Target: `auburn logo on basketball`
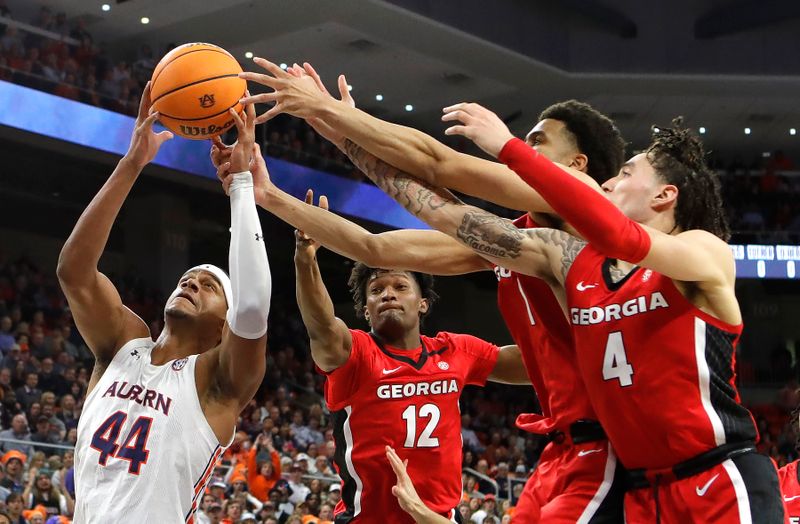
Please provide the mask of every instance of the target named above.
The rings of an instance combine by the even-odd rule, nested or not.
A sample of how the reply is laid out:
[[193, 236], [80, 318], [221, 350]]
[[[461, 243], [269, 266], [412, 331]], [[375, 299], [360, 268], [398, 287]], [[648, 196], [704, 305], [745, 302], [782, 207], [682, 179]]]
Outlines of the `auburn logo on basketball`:
[[204, 108], [209, 108], [215, 105], [214, 94], [205, 94], [199, 98], [200, 106]]

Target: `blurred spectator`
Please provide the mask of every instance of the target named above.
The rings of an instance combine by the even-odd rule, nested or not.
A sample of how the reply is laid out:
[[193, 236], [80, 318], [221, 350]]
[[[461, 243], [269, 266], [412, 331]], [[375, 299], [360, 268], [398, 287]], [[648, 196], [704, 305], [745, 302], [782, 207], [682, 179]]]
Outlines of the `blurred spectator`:
[[11, 424], [11, 428], [0, 431], [0, 449], [4, 453], [3, 460], [4, 464], [8, 459], [8, 457], [12, 457], [21, 458], [16, 455], [9, 455], [9, 452], [15, 451], [23, 453], [22, 462], [25, 462], [25, 457], [31, 456], [33, 452], [32, 446], [24, 444], [8, 442], [10, 440], [25, 441], [30, 442], [31, 438], [26, 417], [22, 414], [18, 414], [13, 417]]

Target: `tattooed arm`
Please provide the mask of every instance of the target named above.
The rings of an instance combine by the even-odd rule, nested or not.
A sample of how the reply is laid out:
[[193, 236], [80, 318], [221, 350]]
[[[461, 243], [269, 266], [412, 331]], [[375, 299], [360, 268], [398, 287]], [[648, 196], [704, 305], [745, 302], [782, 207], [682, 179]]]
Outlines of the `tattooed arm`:
[[562, 231], [542, 228], [530, 229], [518, 229], [509, 221], [474, 206], [466, 205], [447, 190], [434, 187], [423, 181], [397, 169], [372, 155], [351, 141], [345, 140], [344, 150], [353, 163], [384, 191], [413, 214], [436, 229], [456, 239], [486, 259], [498, 265], [517, 272], [542, 278], [553, 283], [563, 283], [567, 273], [577, 255], [587, 243]]

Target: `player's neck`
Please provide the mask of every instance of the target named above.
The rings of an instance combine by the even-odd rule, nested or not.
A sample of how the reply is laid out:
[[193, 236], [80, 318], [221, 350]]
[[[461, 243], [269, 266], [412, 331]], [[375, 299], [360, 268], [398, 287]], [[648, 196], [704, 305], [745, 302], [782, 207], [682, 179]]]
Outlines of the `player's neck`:
[[201, 353], [218, 345], [218, 337], [205, 337], [195, 328], [183, 324], [171, 325], [169, 321], [156, 341], [150, 361], [155, 365], [161, 365], [172, 360], [182, 358]]
[[395, 334], [391, 333], [376, 333], [381, 339], [385, 345], [390, 346], [397, 349], [410, 350], [420, 347], [420, 335], [419, 326], [402, 333]]
[[640, 224], [667, 234], [676, 234], [681, 231], [677, 225], [675, 220], [674, 213], [668, 211], [655, 214], [647, 220], [640, 222]]

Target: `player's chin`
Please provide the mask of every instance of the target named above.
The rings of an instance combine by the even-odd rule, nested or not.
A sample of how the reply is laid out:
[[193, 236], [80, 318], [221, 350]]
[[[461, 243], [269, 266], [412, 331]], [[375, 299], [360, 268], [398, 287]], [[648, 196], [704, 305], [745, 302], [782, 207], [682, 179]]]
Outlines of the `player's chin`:
[[183, 308], [178, 304], [171, 303], [164, 309], [165, 317], [175, 319], [182, 319], [189, 318], [193, 315], [190, 312]]

